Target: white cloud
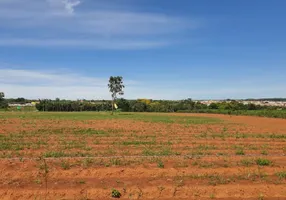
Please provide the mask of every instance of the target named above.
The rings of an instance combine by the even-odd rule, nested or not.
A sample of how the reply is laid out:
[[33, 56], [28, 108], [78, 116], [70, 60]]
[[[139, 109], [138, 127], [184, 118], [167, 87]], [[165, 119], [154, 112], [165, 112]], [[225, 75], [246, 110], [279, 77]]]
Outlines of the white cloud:
[[108, 40], [97, 40], [93, 39], [89, 40], [77, 39], [72, 40], [70, 39], [21, 39], [15, 38], [9, 39], [11, 38], [7, 39], [0, 39], [0, 46], [18, 46], [41, 47], [72, 47], [90, 49], [103, 49], [116, 50], [120, 49], [124, 50], [137, 49], [142, 49], [155, 48], [165, 46], [170, 44], [172, 43], [164, 42], [147, 40], [137, 41], [128, 41], [130, 40], [125, 41], [123, 40], [119, 41], [115, 40], [116, 41]]
[[[110, 97], [107, 86], [108, 82], [108, 77], [104, 78], [100, 77], [101, 78], [90, 77], [85, 75], [73, 73], [61, 72], [39, 71], [34, 70], [18, 69], [14, 69], [0, 68], [0, 90], [4, 92], [8, 98], [12, 97], [39, 98], [57, 98], [55, 97], [70, 99], [88, 98], [91, 99], [110, 99]], [[136, 81], [126, 80], [123, 82], [128, 86], [136, 84]]]
[[74, 8], [80, 4], [82, 2], [78, 0], [47, 0], [47, 1], [50, 5], [51, 6], [55, 9], [63, 9], [69, 14], [73, 14], [74, 12]]
[[[79, 45], [79, 47], [87, 46], [90, 47], [108, 49], [113, 46], [111, 49], [137, 49], [158, 47], [171, 44], [178, 40], [181, 33], [190, 29], [196, 29], [200, 24], [199, 20], [181, 18], [176, 16], [170, 16], [160, 13], [140, 12], [136, 12], [129, 10], [116, 9], [115, 7], [101, 9], [93, 6], [87, 7], [92, 1], [66, 0], [2, 0], [0, 3], [0, 29], [2, 30], [0, 34], [0, 45], [5, 46], [35, 46], [39, 47], [48, 46], [60, 46], [67, 47]], [[84, 3], [86, 3], [85, 7], [81, 7]]]
[[97, 86], [101, 87], [106, 85], [106, 80], [102, 78], [95, 78], [73, 73], [57, 72], [39, 71], [31, 70], [15, 69], [11, 69], [3, 68], [5, 69], [0, 69], [0, 83], [3, 84], [26, 85], [30, 85], [53, 86], [73, 86], [82, 85], [93, 86]]

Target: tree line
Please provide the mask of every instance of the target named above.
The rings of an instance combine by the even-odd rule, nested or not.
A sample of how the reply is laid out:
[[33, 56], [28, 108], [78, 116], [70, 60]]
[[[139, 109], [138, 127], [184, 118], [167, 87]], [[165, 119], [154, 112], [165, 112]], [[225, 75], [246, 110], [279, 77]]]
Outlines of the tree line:
[[198, 101], [193, 101], [192, 99], [188, 99], [176, 101], [166, 100], [151, 100], [147, 99], [129, 100], [122, 98], [112, 101], [105, 100], [99, 101], [92, 101], [94, 102], [83, 100], [84, 101], [56, 100], [47, 100], [49, 99], [40, 100], [36, 105], [37, 110], [42, 111], [74, 112], [75, 111], [112, 111], [113, 102], [115, 102], [118, 107], [118, 110], [125, 112], [201, 112], [206, 112], [209, 110], [218, 111], [222, 110], [227, 111], [252, 110], [276, 110], [280, 108], [276, 107], [261, 106], [253, 104], [244, 104], [234, 100], [229, 102], [225, 101], [214, 103], [207, 105], [203, 104]]
[[6, 99], [4, 98], [5, 96], [6, 95], [2, 92], [0, 92], [0, 109], [7, 108], [8, 107], [8, 103]]

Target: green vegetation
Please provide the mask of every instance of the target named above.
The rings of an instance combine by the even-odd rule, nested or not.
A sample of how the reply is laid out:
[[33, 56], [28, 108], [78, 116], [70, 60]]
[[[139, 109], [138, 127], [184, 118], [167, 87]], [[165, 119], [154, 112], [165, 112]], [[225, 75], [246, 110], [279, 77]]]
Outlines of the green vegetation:
[[165, 165], [164, 164], [162, 161], [163, 160], [158, 160], [157, 166], [160, 168], [164, 168]]
[[8, 107], [8, 104], [6, 100], [4, 99], [5, 95], [3, 92], [0, 92], [0, 109], [4, 109]]
[[256, 164], [260, 166], [268, 166], [272, 164], [272, 162], [270, 160], [261, 158], [257, 158], [259, 159], [256, 159]]
[[71, 168], [71, 166], [69, 162], [64, 160], [63, 161], [62, 159], [61, 164], [62, 169], [67, 170]]
[[[135, 100], [117, 99], [117, 96], [123, 94], [123, 90], [124, 86], [122, 77], [110, 77], [110, 81], [108, 85], [111, 93], [112, 93], [112, 101], [104, 100], [83, 100], [79, 101], [63, 100], [58, 99], [54, 100], [45, 99], [38, 101], [35, 107], [25, 107], [21, 108], [21, 111], [36, 111], [34, 110], [49, 112], [64, 112], [101, 111], [113, 111], [115, 101], [119, 108], [117, 111], [130, 112], [169, 112], [192, 113], [212, 113], [232, 115], [243, 115], [278, 118], [286, 118], [286, 107], [265, 106], [261, 106], [253, 104], [244, 104], [235, 100], [230, 100], [213, 103], [206, 105], [191, 99], [179, 100], [175, 101], [163, 100], [139, 99]], [[0, 93], [0, 109], [13, 110], [16, 111], [16, 107], [9, 108], [7, 109], [8, 103], [13, 103], [22, 104], [34, 102], [36, 100], [28, 100], [23, 98], [11, 99], [4, 99], [4, 93]], [[278, 98], [273, 100], [279, 100]]]
[[240, 161], [241, 165], [242, 165], [247, 167], [251, 165], [255, 164], [253, 160], [249, 159], [243, 159]]
[[280, 171], [282, 172], [277, 172], [276, 175], [281, 181], [283, 179], [286, 180], [286, 171]]
[[121, 197], [121, 193], [117, 190], [116, 189], [112, 189], [111, 197], [112, 196], [114, 198], [120, 198]]
[[236, 151], [236, 155], [245, 155], [245, 153], [243, 149], [239, 149]]

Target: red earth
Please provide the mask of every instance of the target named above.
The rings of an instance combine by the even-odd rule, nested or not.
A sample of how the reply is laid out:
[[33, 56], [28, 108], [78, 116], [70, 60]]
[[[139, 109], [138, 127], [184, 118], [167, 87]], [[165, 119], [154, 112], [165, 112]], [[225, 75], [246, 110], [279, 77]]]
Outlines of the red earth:
[[117, 189], [121, 194], [121, 199], [225, 199], [286, 199], [286, 120], [255, 117], [200, 114], [171, 114], [181, 116], [198, 116], [218, 118], [224, 121], [218, 123], [202, 124], [158, 123], [125, 119], [102, 120], [66, 120], [44, 119], [22, 119], [16, 118], [0, 119], [1, 158], [0, 163], [0, 200], [52, 199], [112, 199], [111, 189]]

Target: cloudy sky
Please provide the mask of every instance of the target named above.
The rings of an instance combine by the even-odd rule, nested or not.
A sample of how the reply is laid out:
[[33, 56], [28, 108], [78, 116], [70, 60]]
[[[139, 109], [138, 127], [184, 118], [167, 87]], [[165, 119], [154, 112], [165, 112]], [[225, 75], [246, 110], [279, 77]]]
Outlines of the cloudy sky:
[[248, 1], [236, 0], [229, 1], [221, 0], [181, 0], [175, 1], [155, 0], [0, 0], [0, 89], [8, 97], [42, 98], [89, 99], [110, 99], [107, 87], [109, 75], [123, 75], [126, 86], [124, 98], [182, 99], [187, 98], [202, 99], [278, 97], [286, 97], [286, 25], [286, 0], [265, 1], [257, 0]]

